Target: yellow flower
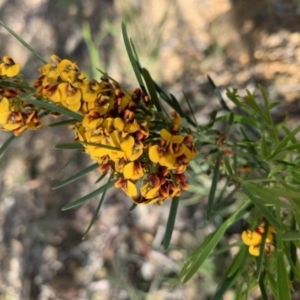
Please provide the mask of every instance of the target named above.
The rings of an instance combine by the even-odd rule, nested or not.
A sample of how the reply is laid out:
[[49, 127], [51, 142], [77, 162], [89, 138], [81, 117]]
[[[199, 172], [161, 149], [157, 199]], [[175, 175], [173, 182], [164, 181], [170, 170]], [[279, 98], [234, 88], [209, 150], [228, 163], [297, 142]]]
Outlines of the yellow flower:
[[173, 143], [177, 143], [181, 144], [183, 141], [184, 139], [185, 138], [179, 135], [174, 135], [165, 129], [162, 129], [160, 132], [161, 138], [166, 141]]
[[197, 155], [197, 151], [195, 150], [194, 145], [193, 136], [189, 135], [185, 136], [183, 141], [182, 144], [183, 153], [185, 154], [188, 159], [193, 159]]
[[104, 132], [108, 135], [110, 135], [114, 130], [114, 119], [110, 117], [106, 118], [105, 118], [102, 124], [103, 129], [104, 127]]
[[[130, 161], [134, 161], [138, 159], [143, 153], [144, 144], [140, 141], [134, 141], [134, 143], [133, 147], [125, 151], [124, 151], [126, 156]], [[122, 145], [121, 143], [121, 147], [122, 149]]]
[[118, 117], [113, 120], [113, 125], [115, 129], [119, 131], [123, 131], [125, 124], [125, 123], [122, 118]]
[[94, 80], [93, 81], [85, 80], [81, 86], [82, 96], [83, 101], [88, 102], [95, 102], [97, 98], [99, 86], [98, 82]]
[[9, 100], [5, 97], [3, 97], [0, 101], [0, 124], [3, 124], [7, 123], [8, 118], [11, 113], [9, 109]]
[[139, 124], [140, 125], [140, 129], [136, 132], [135, 131], [135, 136], [136, 140], [139, 140], [140, 141], [145, 139], [149, 137], [149, 129], [147, 127], [148, 124], [147, 121], [144, 121]]
[[119, 148], [123, 151], [124, 155], [124, 156], [127, 160], [134, 161], [138, 159], [141, 155], [143, 152], [143, 145], [140, 141], [135, 141], [133, 137], [130, 135], [126, 133], [116, 130], [115, 130], [110, 134], [111, 142], [111, 146], [114, 147]]
[[51, 55], [50, 59], [51, 61], [51, 63], [44, 65], [40, 70], [40, 72], [44, 75], [43, 80], [43, 86], [57, 82], [58, 76], [59, 78], [59, 73], [57, 69], [58, 64], [60, 63], [61, 59], [55, 55]]
[[80, 109], [81, 105], [81, 90], [73, 84], [67, 83], [61, 83], [58, 85], [58, 89], [60, 93], [61, 98], [61, 102], [63, 106], [75, 112], [76, 112]]
[[139, 179], [144, 176], [144, 173], [142, 165], [140, 162], [130, 162], [124, 166], [123, 172], [124, 176], [126, 179], [130, 179], [134, 181], [138, 180]]
[[118, 159], [115, 162], [115, 171], [119, 173], [123, 173], [124, 168], [127, 162], [126, 159], [122, 158]]
[[23, 118], [21, 113], [19, 112], [11, 112], [6, 122], [2, 125], [2, 129], [6, 131], [13, 131], [18, 128], [22, 126], [23, 122]]
[[141, 188], [141, 195], [146, 199], [155, 199], [157, 202], [159, 195], [159, 191], [161, 184], [159, 177], [154, 175], [149, 175], [146, 182]]
[[255, 256], [259, 256], [260, 254], [260, 245], [250, 245], [248, 250], [251, 255]]
[[[118, 97], [116, 103], [118, 107], [118, 111], [120, 112], [124, 110], [128, 105], [131, 101], [131, 96], [127, 94], [124, 94], [120, 91], [122, 90], [117, 89], [115, 92]], [[118, 94], [119, 92], [119, 96]]]
[[176, 162], [175, 160], [174, 168], [172, 168], [177, 170], [175, 171], [179, 174], [180, 174], [184, 173], [189, 164], [189, 159], [184, 155], [180, 155], [182, 156], [176, 157]]
[[110, 162], [107, 161], [109, 160], [104, 160], [106, 161], [101, 161], [100, 166], [98, 169], [100, 173], [105, 174], [112, 170], [114, 170], [114, 164]]
[[[243, 231], [242, 236], [241, 235], [242, 240], [245, 245], [249, 246], [249, 253], [254, 256], [259, 256], [260, 254], [260, 246], [262, 242], [264, 231], [265, 233], [265, 222], [263, 222], [253, 231], [249, 230]], [[275, 233], [275, 228], [271, 225], [269, 225], [265, 243], [265, 252], [268, 256], [274, 249], [274, 244], [273, 246], [274, 238], [273, 233]]]
[[33, 111], [29, 113], [25, 122], [28, 129], [29, 128], [31, 130], [35, 130], [39, 129], [42, 125], [36, 112], [34, 111]]
[[262, 235], [256, 231], [246, 230], [247, 231], [243, 231], [242, 236], [242, 240], [244, 244], [248, 246], [253, 245], [259, 245], [261, 243], [262, 239]]
[[18, 63], [16, 64], [12, 58], [8, 56], [4, 56], [2, 60], [3, 61], [0, 65], [0, 76], [14, 77], [18, 75], [20, 71], [21, 67]]
[[88, 130], [93, 131], [97, 129], [102, 123], [103, 122], [103, 118], [101, 117], [97, 111], [93, 110], [94, 111], [91, 111], [85, 115], [82, 122], [82, 126], [84, 127], [86, 131]]
[[125, 124], [124, 131], [129, 133], [133, 133], [139, 130], [140, 128], [140, 126], [135, 118], [134, 112], [128, 109], [127, 108], [124, 112], [123, 119], [125, 122]]
[[159, 145], [154, 145], [149, 147], [149, 153], [148, 153], [150, 160], [154, 163], [159, 163], [160, 159], [166, 155], [167, 153], [167, 149], [162, 141], [161, 141]]
[[44, 97], [54, 102], [59, 103], [61, 100], [61, 95], [58, 89], [58, 84], [48, 84], [43, 88], [42, 93]]
[[75, 72], [76, 74], [79, 70], [79, 68], [76, 63], [69, 61], [71, 60], [64, 59], [60, 61], [57, 67], [57, 69], [62, 80], [64, 81], [68, 81], [70, 74], [70, 73]]
[[138, 192], [136, 187], [134, 183], [127, 179], [120, 179], [116, 182], [115, 183], [115, 187], [117, 188], [121, 188], [128, 196], [134, 200], [135, 199], [138, 197]]

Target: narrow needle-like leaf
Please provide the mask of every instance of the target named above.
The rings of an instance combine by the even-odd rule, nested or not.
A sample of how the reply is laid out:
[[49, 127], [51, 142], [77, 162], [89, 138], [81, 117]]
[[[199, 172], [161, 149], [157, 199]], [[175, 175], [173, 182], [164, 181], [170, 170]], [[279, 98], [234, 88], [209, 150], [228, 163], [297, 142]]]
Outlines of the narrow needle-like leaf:
[[76, 157], [78, 155], [83, 151], [77, 150], [74, 154], [74, 155], [70, 157], [70, 158], [64, 166], [52, 177], [52, 180], [66, 168]]
[[110, 181], [112, 176], [111, 176], [108, 181], [106, 185], [103, 187], [107, 187], [104, 190], [97, 207], [95, 212], [89, 225], [85, 233], [84, 234], [82, 239], [84, 240], [89, 232], [92, 226], [95, 222], [96, 221], [101, 207], [105, 198], [105, 196], [107, 189], [108, 184]]
[[169, 246], [171, 239], [175, 223], [176, 216], [179, 202], [179, 197], [174, 197], [172, 201], [169, 213], [168, 221], [167, 222], [165, 235], [163, 243], [164, 250], [167, 250]]
[[219, 179], [220, 168], [220, 164], [222, 156], [222, 154], [223, 153], [219, 152], [217, 158], [214, 169], [213, 177], [210, 190], [209, 193], [208, 201], [207, 210], [206, 220], [209, 221], [210, 219], [214, 201], [217, 185], [217, 183]]
[[47, 63], [42, 56], [27, 43], [16, 33], [7, 25], [2, 21], [0, 19], [0, 25], [1, 25], [21, 43], [32, 53], [43, 63], [45, 64]]
[[72, 209], [81, 205], [87, 202], [92, 198], [102, 193], [106, 190], [110, 188], [115, 184], [113, 183], [115, 182], [111, 181], [110, 182], [103, 186], [102, 186], [89, 194], [69, 204], [62, 208], [63, 211]]
[[70, 183], [77, 180], [82, 177], [86, 175], [88, 173], [98, 168], [100, 164], [96, 163], [84, 169], [68, 178], [60, 182], [60, 183], [53, 187], [53, 189], [57, 189]]
[[81, 143], [61, 143], [63, 144], [59, 144], [54, 147], [57, 149], [64, 150], [69, 149], [67, 150], [82, 149], [83, 151], [84, 147]]
[[0, 157], [8, 147], [14, 140], [16, 137], [17, 136], [11, 135], [4, 143], [1, 147], [0, 150]]

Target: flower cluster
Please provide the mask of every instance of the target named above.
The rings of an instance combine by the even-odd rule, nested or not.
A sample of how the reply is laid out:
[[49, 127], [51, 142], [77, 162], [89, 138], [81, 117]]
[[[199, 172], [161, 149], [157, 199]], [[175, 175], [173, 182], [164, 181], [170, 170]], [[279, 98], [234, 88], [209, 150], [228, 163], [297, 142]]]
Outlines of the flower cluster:
[[[263, 236], [265, 232], [266, 226], [265, 222], [262, 222], [254, 231], [250, 230], [243, 231], [242, 236], [242, 240], [245, 245], [249, 246], [249, 253], [254, 256], [259, 256], [260, 254], [260, 248], [263, 240]], [[274, 249], [274, 238], [275, 228], [271, 225], [269, 225], [267, 230], [266, 236], [265, 247], [265, 251], [267, 255], [270, 255], [271, 253]]]
[[0, 121], [1, 129], [5, 131], [12, 131], [16, 137], [17, 136], [27, 129], [35, 130], [41, 127], [41, 123], [38, 116], [38, 110], [32, 105], [25, 102], [21, 100], [21, 89], [14, 87], [19, 84], [22, 84], [22, 80], [18, 77], [20, 70], [20, 64], [16, 64], [13, 59], [8, 56], [4, 56], [0, 65], [0, 80], [7, 84], [4, 86], [0, 84]]
[[47, 99], [56, 104], [82, 115], [83, 120], [72, 127], [75, 133], [75, 140], [83, 144], [88, 155], [99, 164], [99, 171], [104, 174], [110, 172], [116, 180], [115, 186], [122, 189], [134, 202], [148, 204], [154, 203], [161, 204], [166, 200], [180, 195], [181, 191], [188, 188], [184, 173], [189, 163], [196, 155], [193, 136], [186, 133], [187, 130], [181, 127], [181, 118], [175, 113], [169, 118], [164, 118], [162, 114], [157, 111], [155, 106], [145, 92], [140, 89], [136, 89], [132, 91], [126, 91], [117, 84], [104, 75], [100, 81], [90, 80], [82, 73], [76, 63], [51, 55], [51, 62], [40, 69], [40, 77], [33, 83], [36, 90], [36, 98]]

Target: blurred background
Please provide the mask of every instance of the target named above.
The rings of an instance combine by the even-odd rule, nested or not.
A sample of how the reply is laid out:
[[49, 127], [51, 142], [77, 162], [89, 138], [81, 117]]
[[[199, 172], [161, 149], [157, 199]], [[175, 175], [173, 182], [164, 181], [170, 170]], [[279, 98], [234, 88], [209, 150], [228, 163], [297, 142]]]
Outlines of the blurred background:
[[[198, 179], [200, 185], [183, 195], [169, 251], [163, 251], [161, 244], [170, 204], [162, 206], [140, 206], [130, 213], [131, 202], [121, 191], [109, 190], [99, 218], [86, 239], [81, 240], [99, 201], [99, 197], [74, 210], [61, 212], [63, 206], [94, 190], [94, 183], [98, 177], [97, 171], [58, 190], [51, 189], [55, 184], [92, 163], [83, 155], [75, 158], [62, 173], [56, 174], [74, 153], [70, 151], [55, 150], [53, 145], [74, 139], [71, 131], [59, 128], [49, 129], [45, 126], [37, 132], [26, 132], [13, 143], [0, 160], [0, 299], [11, 300], [86, 300], [127, 300], [175, 300], [210, 299], [235, 250], [211, 256], [193, 279], [184, 286], [173, 286], [187, 256], [200, 244], [204, 237], [215, 229], [226, 216], [218, 216], [208, 225], [204, 219], [210, 176], [203, 173]], [[182, 99], [184, 91], [193, 104], [199, 123], [206, 122], [211, 111], [220, 106], [207, 80], [208, 74], [224, 94], [226, 87], [255, 91], [258, 82], [266, 87], [271, 99], [282, 102], [281, 109], [274, 113], [278, 121], [288, 118], [288, 122], [296, 122], [299, 115], [300, 67], [300, 0], [149, 0], [98, 1], [60, 0], [0, 0], [0, 19], [6, 23], [46, 59], [52, 54], [77, 62], [84, 72], [98, 79], [100, 74], [94, 68], [99, 68], [127, 87], [135, 88], [137, 84], [124, 47], [121, 34], [121, 22], [125, 21], [142, 63], [150, 72], [153, 78], [167, 91]], [[4, 29], [0, 28], [0, 56], [9, 55], [24, 66], [23, 73], [33, 82], [41, 63]], [[227, 233], [224, 245], [239, 241], [240, 227]], [[0, 145], [11, 135], [0, 132]], [[225, 300], [234, 299], [234, 290], [227, 292]], [[259, 299], [258, 292], [254, 289], [249, 299]]]

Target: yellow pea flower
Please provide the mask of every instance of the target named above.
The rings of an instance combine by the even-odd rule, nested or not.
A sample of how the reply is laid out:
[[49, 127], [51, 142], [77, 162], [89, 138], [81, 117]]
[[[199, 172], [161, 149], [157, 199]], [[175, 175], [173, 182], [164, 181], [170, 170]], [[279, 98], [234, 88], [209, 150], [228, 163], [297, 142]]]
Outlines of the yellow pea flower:
[[253, 245], [259, 245], [261, 243], [262, 239], [262, 235], [256, 231], [246, 230], [247, 231], [243, 231], [242, 236], [242, 240], [244, 244], [248, 246]]
[[18, 75], [20, 71], [21, 67], [21, 65], [17, 63], [17, 65], [12, 58], [8, 56], [4, 56], [2, 59], [2, 63], [0, 65], [0, 76], [14, 77]]
[[0, 124], [3, 124], [7, 123], [8, 118], [11, 113], [9, 109], [9, 100], [5, 97], [3, 97], [0, 101]]
[[73, 85], [69, 83], [61, 83], [58, 85], [58, 89], [61, 97], [61, 104], [65, 107], [75, 112], [79, 111], [79, 110], [81, 106], [81, 90]]
[[120, 179], [114, 183], [116, 188], [121, 188], [128, 196], [134, 200], [135, 199], [138, 197], [138, 192], [136, 187], [134, 183], [127, 179]]
[[144, 173], [142, 165], [140, 162], [130, 162], [124, 166], [123, 172], [124, 176], [126, 179], [130, 179], [134, 181], [138, 180], [139, 179], [144, 176]]

